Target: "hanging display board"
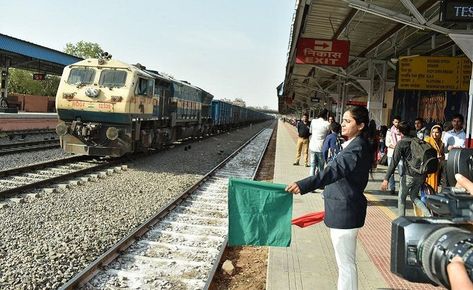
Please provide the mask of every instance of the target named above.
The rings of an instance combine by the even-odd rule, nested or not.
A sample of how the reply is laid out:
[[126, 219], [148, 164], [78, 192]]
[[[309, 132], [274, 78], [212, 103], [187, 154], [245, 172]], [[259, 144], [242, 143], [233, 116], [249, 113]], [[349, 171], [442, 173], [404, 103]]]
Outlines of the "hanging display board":
[[400, 57], [399, 62], [397, 85], [398, 89], [407, 90], [421, 90], [444, 91], [468, 91], [471, 72], [472, 68], [470, 59], [463, 57], [446, 57], [424, 56], [416, 56], [414, 57]]
[[440, 4], [440, 22], [452, 22], [456, 23], [461, 22], [473, 22], [473, 2], [470, 0], [442, 0]]

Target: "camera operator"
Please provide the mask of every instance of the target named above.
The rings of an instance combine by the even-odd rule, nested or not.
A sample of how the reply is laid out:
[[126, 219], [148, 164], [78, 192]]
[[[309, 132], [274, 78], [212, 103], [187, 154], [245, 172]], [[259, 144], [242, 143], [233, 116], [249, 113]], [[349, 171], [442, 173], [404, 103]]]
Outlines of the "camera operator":
[[[450, 183], [458, 186], [443, 188], [441, 192], [426, 196], [426, 205], [437, 216], [433, 217], [410, 217], [402, 216], [392, 221], [391, 235], [392, 239], [391, 248], [391, 272], [411, 282], [422, 283], [429, 283], [436, 286], [442, 286], [448, 289], [461, 290], [465, 289], [473, 290], [473, 166], [473, 148], [468, 149], [455, 149], [450, 152], [451, 157], [447, 165], [447, 176]], [[430, 160], [434, 160], [433, 151], [423, 155]], [[413, 142], [412, 151], [418, 151]], [[432, 148], [426, 149], [432, 151]]]
[[[455, 256], [447, 267], [447, 271], [451, 288], [453, 290], [473, 290], [473, 284], [468, 275], [465, 267], [464, 262], [459, 256]], [[473, 192], [473, 183], [469, 180], [460, 174], [456, 174], [455, 177], [457, 181], [457, 187], [464, 187], [471, 195]]]

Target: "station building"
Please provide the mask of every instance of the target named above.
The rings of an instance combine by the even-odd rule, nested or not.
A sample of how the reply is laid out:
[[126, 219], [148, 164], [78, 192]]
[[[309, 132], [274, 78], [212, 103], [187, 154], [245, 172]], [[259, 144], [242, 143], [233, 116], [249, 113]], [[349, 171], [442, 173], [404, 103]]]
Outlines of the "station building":
[[284, 80], [278, 87], [279, 112], [283, 114], [293, 114], [297, 117], [305, 111], [313, 116], [315, 111], [323, 107], [332, 111], [339, 119], [347, 104], [366, 105], [377, 125], [390, 125], [392, 116], [400, 115], [403, 120], [413, 122], [416, 117], [423, 117], [428, 124], [441, 123], [451, 120], [453, 114], [461, 113], [466, 119], [467, 138], [471, 139], [472, 90], [470, 84], [472, 68], [471, 64], [473, 43], [472, 16], [467, 13], [473, 4], [468, 1], [452, 0], [436, 1], [432, 0], [414, 1], [409, 0], [395, 1], [380, 0], [368, 2], [357, 0], [324, 0], [320, 1], [296, 1], [288, 49], [288, 55]]

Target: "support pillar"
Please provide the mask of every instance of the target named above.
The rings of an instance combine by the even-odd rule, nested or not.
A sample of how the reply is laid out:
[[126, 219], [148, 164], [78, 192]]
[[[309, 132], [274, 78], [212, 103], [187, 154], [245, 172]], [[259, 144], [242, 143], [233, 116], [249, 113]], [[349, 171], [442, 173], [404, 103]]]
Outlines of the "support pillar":
[[343, 113], [345, 98], [345, 84], [340, 81], [338, 81], [337, 86], [338, 97], [337, 104], [336, 118], [335, 118], [340, 124], [342, 123]]
[[385, 99], [386, 88], [387, 70], [387, 65], [386, 61], [374, 61], [370, 60], [368, 71], [368, 80], [358, 80], [358, 82], [365, 90], [368, 94], [367, 108], [370, 114], [370, 119], [374, 119], [378, 127], [383, 124], [383, 107]]
[[3, 62], [1, 63], [0, 72], [0, 112], [3, 111], [3, 112], [7, 111], [8, 107], [7, 97], [8, 93], [8, 71], [10, 64], [10, 60], [5, 58]]
[[340, 125], [343, 121], [343, 115], [346, 109], [346, 104], [348, 97], [348, 88], [346, 80], [345, 79], [341, 85], [342, 96], [341, 100], [340, 113]]

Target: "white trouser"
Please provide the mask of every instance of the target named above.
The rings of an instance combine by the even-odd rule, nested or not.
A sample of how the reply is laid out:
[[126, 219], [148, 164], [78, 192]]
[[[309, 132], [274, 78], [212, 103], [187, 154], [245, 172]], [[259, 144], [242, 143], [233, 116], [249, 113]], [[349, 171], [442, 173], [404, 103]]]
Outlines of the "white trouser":
[[349, 229], [338, 229], [330, 228], [330, 234], [335, 253], [336, 260], [339, 272], [338, 277], [337, 290], [358, 290], [358, 282], [356, 260], [356, 245], [359, 228]]

